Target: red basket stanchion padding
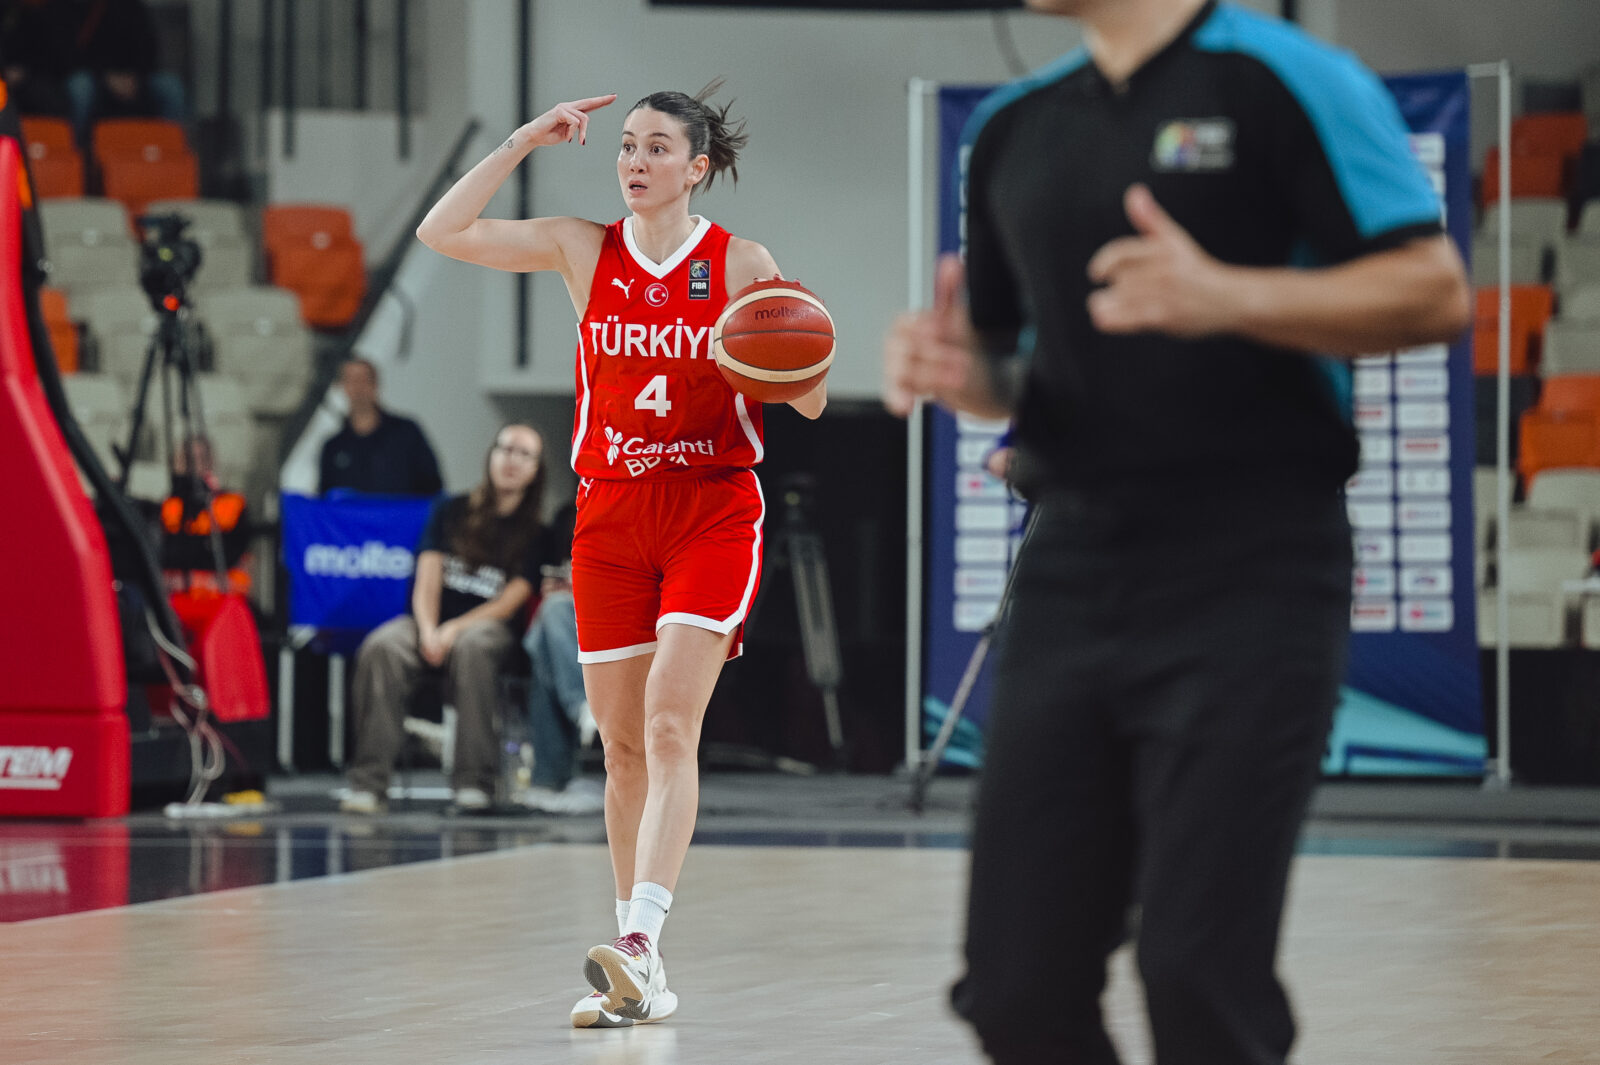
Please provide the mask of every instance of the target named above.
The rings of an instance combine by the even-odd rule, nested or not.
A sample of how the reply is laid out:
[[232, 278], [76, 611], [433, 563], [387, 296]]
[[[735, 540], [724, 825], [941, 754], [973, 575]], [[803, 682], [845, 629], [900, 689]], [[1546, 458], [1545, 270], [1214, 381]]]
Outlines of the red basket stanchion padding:
[[128, 811], [131, 749], [124, 707], [126, 688], [121, 639], [107, 548], [37, 376], [22, 287], [20, 148], [14, 139], [0, 137], [0, 486], [7, 516], [0, 524], [0, 557], [7, 560], [5, 609], [0, 611], [0, 806], [0, 816], [114, 816]]

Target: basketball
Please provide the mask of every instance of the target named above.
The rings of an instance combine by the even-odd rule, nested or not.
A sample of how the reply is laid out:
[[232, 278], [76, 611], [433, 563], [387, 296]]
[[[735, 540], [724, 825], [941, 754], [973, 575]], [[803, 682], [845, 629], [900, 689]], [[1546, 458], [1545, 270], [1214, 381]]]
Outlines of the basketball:
[[833, 321], [821, 299], [795, 281], [775, 279], [756, 282], [733, 295], [713, 327], [712, 348], [720, 371], [731, 387], [748, 397], [766, 403], [788, 402], [811, 391], [826, 373], [834, 358], [835, 339]]

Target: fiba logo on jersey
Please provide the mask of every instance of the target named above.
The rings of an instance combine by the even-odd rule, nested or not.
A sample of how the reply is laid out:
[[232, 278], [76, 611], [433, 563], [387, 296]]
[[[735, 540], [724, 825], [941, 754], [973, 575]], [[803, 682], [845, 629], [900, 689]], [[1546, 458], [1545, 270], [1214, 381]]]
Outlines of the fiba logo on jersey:
[[646, 301], [650, 306], [659, 308], [667, 304], [669, 297], [669, 291], [666, 285], [659, 282], [655, 282], [648, 286], [644, 294]]
[[692, 300], [710, 300], [710, 285], [711, 265], [710, 260], [700, 259], [691, 259], [689, 265], [689, 288], [688, 297]]

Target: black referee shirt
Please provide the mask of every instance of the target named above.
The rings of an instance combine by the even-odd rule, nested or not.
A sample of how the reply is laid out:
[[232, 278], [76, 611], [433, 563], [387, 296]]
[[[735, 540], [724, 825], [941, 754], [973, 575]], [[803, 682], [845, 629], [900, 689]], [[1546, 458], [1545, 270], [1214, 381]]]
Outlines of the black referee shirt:
[[1208, 490], [1340, 486], [1355, 470], [1358, 450], [1350, 419], [1348, 368], [1334, 360], [1275, 350], [1233, 336], [1187, 341], [1152, 334], [1113, 336], [1096, 331], [1087, 312], [1087, 262], [1109, 240], [1134, 234], [1121, 202], [1129, 184], [1145, 182], [1161, 206], [1213, 256], [1229, 264], [1265, 266], [1333, 264], [1441, 231], [1441, 202], [1412, 154], [1398, 109], [1381, 83], [1352, 57], [1311, 39], [1286, 23], [1226, 4], [1211, 3], [1173, 41], [1120, 86], [1110, 84], [1081, 49], [990, 96], [975, 113], [965, 136], [967, 260], [972, 318], [982, 333], [1014, 346], [1029, 363], [1017, 411], [1017, 439], [1039, 480], [1087, 489], [1194, 485]]

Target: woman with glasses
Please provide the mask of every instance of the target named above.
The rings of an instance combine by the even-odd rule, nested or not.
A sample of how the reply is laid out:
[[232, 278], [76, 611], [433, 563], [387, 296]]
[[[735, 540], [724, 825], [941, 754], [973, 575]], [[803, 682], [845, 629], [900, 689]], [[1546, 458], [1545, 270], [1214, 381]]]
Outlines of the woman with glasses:
[[549, 546], [539, 520], [545, 477], [542, 437], [528, 425], [510, 424], [500, 430], [485, 459], [485, 478], [469, 493], [443, 497], [434, 505], [418, 547], [410, 613], [394, 618], [369, 634], [358, 651], [353, 691], [355, 754], [348, 776], [350, 791], [340, 806], [345, 812], [373, 814], [382, 811], [392, 768], [406, 737], [402, 725], [418, 684], [428, 670], [443, 671], [458, 716], [451, 784], [456, 807], [476, 811], [490, 806], [498, 760], [494, 710], [501, 664], [515, 643]]

